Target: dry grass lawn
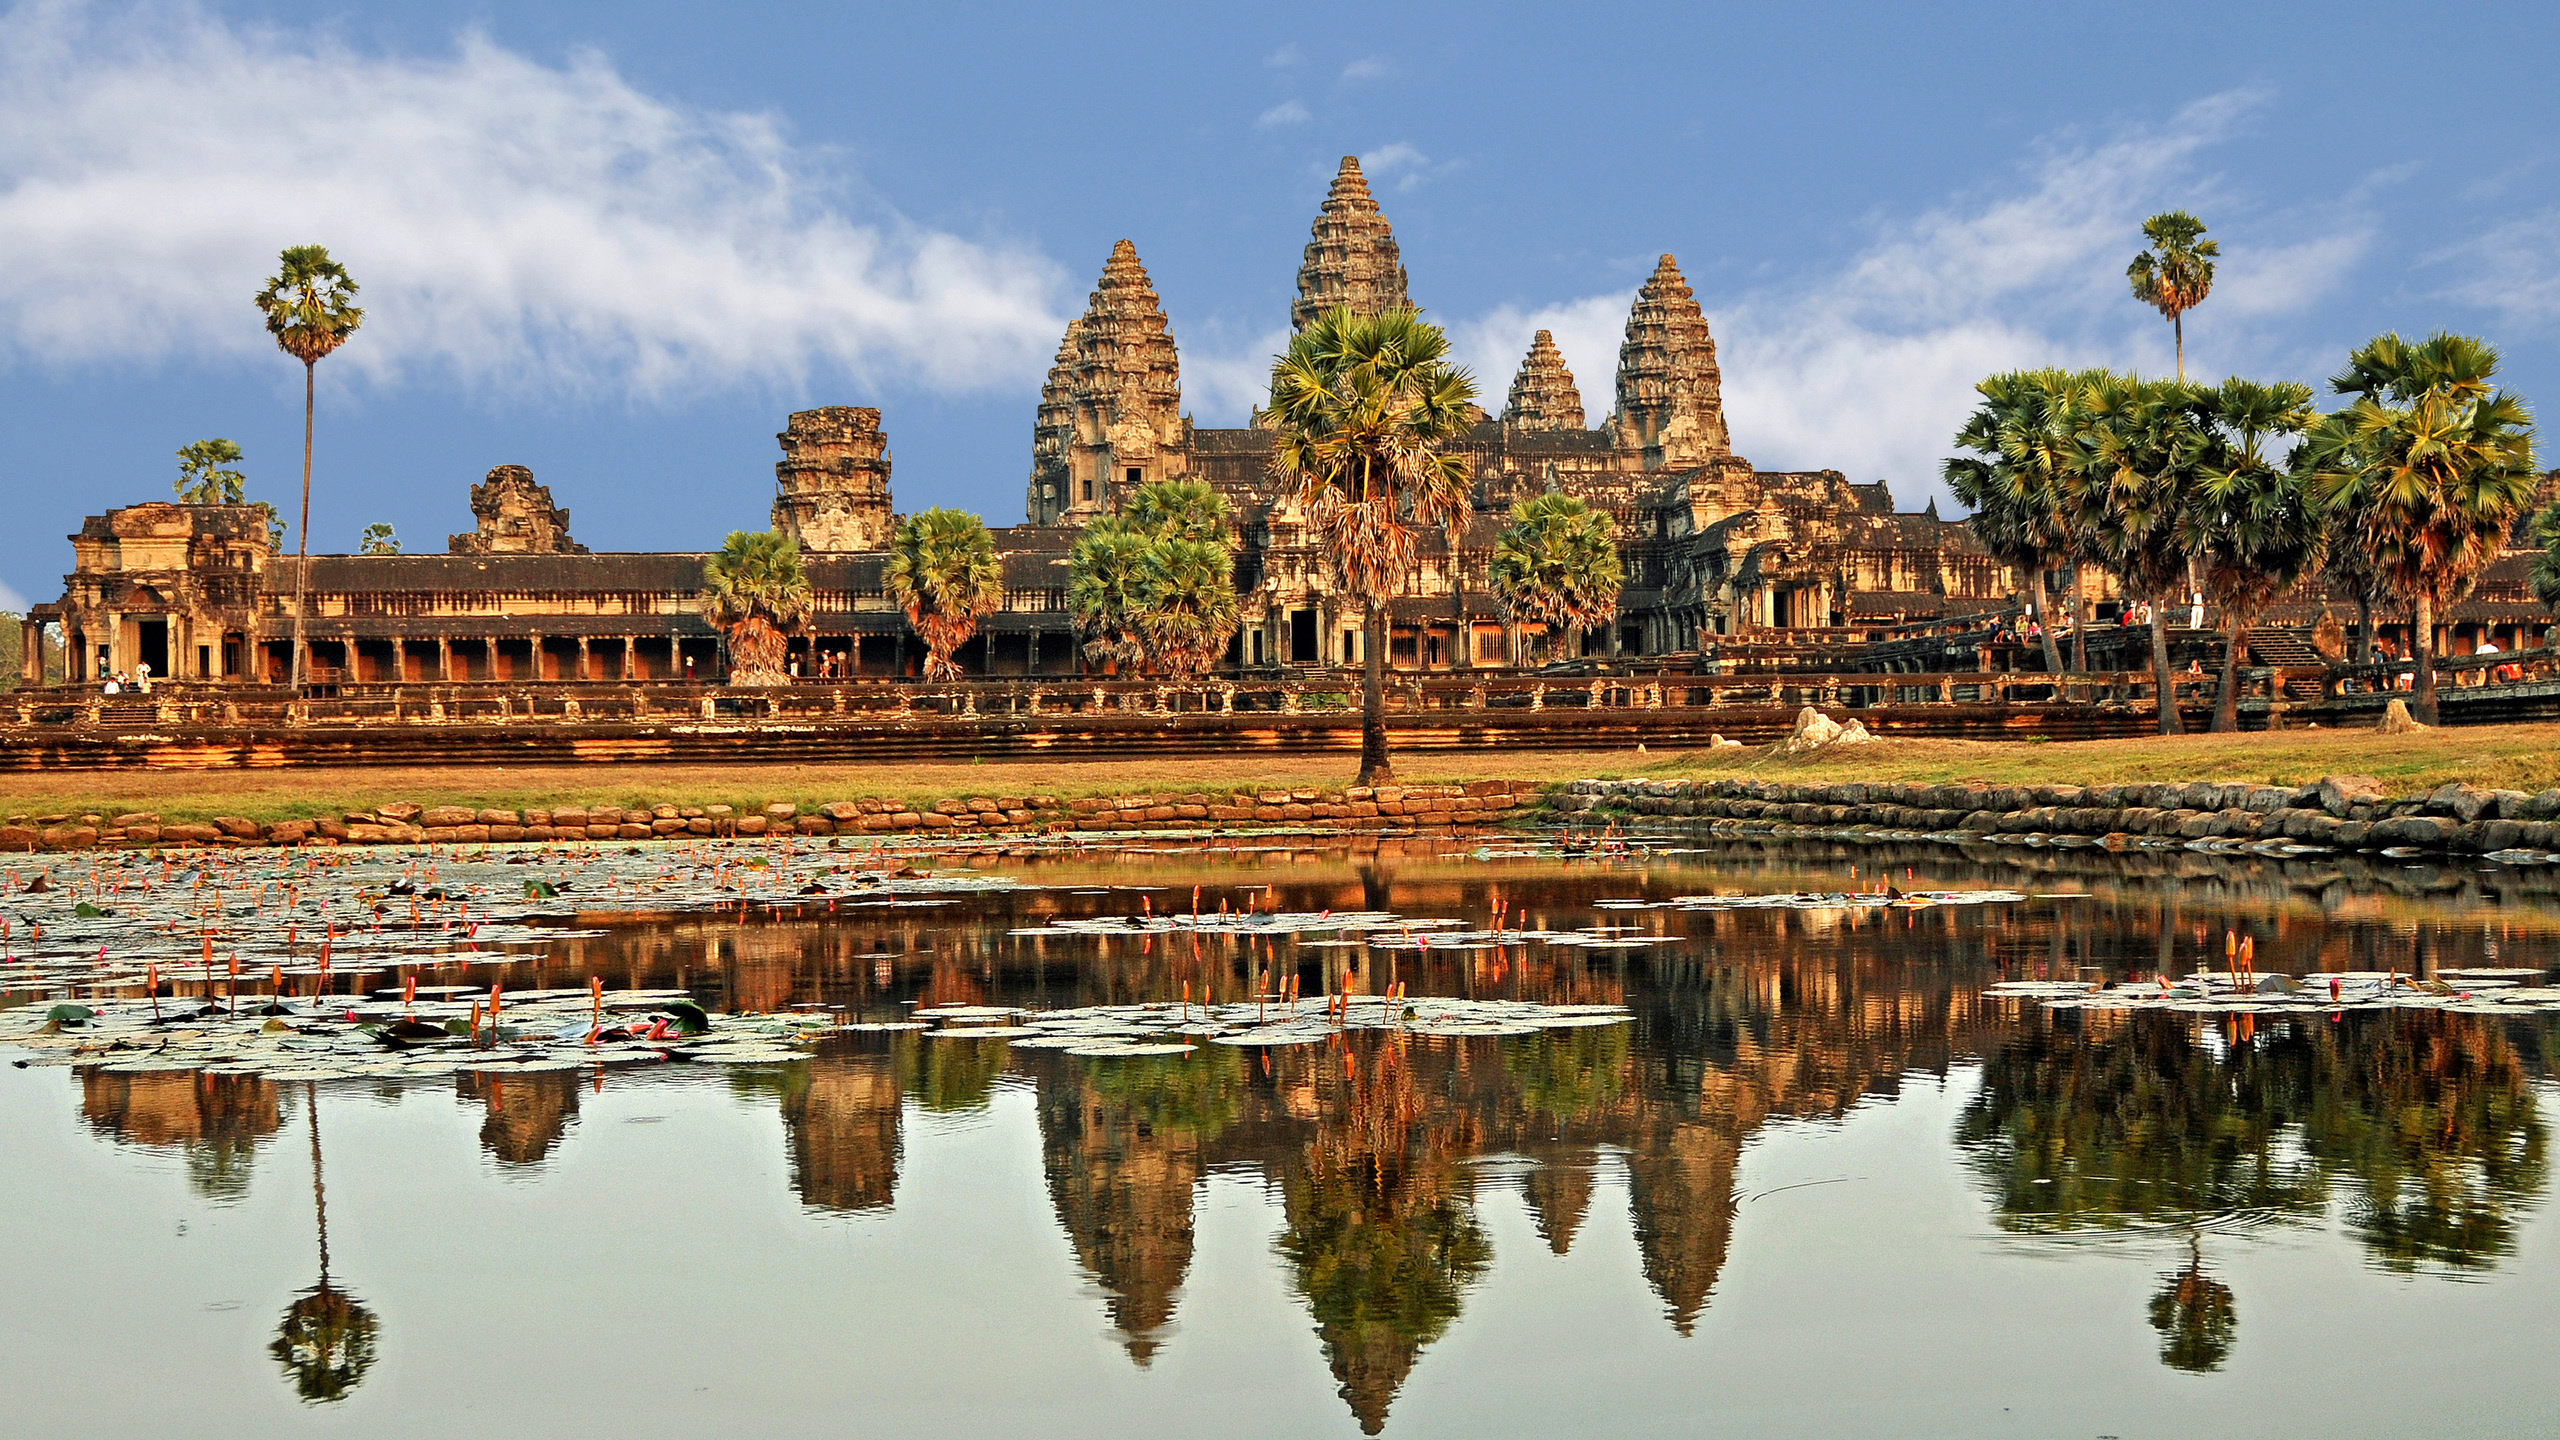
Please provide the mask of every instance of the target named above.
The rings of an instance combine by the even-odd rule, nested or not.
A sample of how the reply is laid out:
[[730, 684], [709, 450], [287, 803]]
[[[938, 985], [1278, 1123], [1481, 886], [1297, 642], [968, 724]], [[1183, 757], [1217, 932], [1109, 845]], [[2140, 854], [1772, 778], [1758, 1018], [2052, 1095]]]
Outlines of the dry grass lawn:
[[[41, 773], [0, 775], [0, 815], [153, 811], [172, 821], [233, 813], [261, 820], [361, 809], [391, 801], [515, 808], [602, 803], [803, 804], [876, 795], [923, 802], [954, 796], [1214, 791], [1347, 785], [1355, 769], [1348, 756], [1257, 760], [1248, 766], [1221, 760], [1109, 763], [706, 766], [645, 765]], [[2393, 737], [2360, 730], [2055, 743], [1898, 740], [1802, 758], [1779, 758], [1766, 748], [1653, 754], [1613, 751], [1411, 755], [1399, 761], [1399, 779], [1416, 784], [1494, 778], [1553, 782], [1586, 777], [1711, 778], [1738, 776], [1802, 780], [2107, 784], [2141, 781], [2234, 780], [2300, 785], [2331, 773], [2368, 773], [2400, 793], [2454, 781], [2534, 791], [2560, 784], [2560, 725], [2464, 728]]]

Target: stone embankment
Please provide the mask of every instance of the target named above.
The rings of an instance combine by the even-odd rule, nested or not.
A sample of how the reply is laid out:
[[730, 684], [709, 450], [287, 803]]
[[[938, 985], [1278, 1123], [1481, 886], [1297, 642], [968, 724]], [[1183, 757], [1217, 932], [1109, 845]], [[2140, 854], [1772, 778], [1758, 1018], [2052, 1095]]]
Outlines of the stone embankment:
[[834, 801], [808, 809], [784, 802], [743, 814], [727, 805], [692, 806], [668, 804], [515, 810], [386, 802], [369, 810], [263, 823], [239, 816], [170, 824], [150, 813], [17, 816], [0, 823], [0, 852], [121, 848], [371, 844], [469, 844], [537, 841], [889, 834], [911, 832], [1022, 833], [1130, 830], [1189, 830], [1308, 825], [1355, 829], [1451, 829], [1497, 823], [1528, 813], [1543, 788], [1531, 782], [1481, 781], [1460, 785], [1153, 794], [1061, 799], [1051, 796], [972, 796], [922, 804], [887, 798]]
[[2392, 797], [2370, 776], [2330, 776], [2313, 785], [2293, 787], [2209, 782], [2132, 784], [2117, 786], [1847, 783], [1781, 783], [1755, 780], [1570, 782], [1549, 797], [1550, 816], [1578, 823], [1634, 819], [1699, 823], [1712, 832], [1736, 834], [1866, 831], [1898, 837], [1921, 835], [1955, 840], [2044, 839], [2067, 843], [2282, 842], [2333, 849], [2487, 853], [2560, 850], [2560, 788], [2533, 794], [2452, 784], [2415, 796]]

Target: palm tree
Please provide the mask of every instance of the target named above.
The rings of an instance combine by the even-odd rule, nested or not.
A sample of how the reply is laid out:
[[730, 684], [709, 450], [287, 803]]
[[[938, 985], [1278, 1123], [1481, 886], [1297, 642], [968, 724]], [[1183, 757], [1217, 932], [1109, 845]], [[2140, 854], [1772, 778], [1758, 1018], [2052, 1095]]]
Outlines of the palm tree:
[[884, 582], [891, 598], [902, 607], [929, 652], [924, 674], [929, 678], [957, 678], [959, 671], [950, 654], [973, 633], [980, 618], [1002, 607], [1005, 597], [1004, 573], [990, 533], [977, 515], [938, 507], [899, 521]]
[[1984, 401], [1955, 436], [1956, 446], [1974, 453], [1946, 460], [1942, 471], [1958, 501], [1972, 510], [1967, 524], [1992, 557], [2028, 574], [2031, 601], [2043, 624], [2043, 651], [2048, 674], [2062, 671], [2044, 575], [2055, 564], [2073, 557], [2074, 548], [2061, 505], [2062, 475], [2074, 457], [2071, 407], [2073, 387], [2097, 377], [2049, 369], [1995, 374], [1975, 387]]
[[1128, 521], [1151, 536], [1206, 542], [1225, 546], [1231, 542], [1229, 508], [1224, 498], [1206, 481], [1185, 476], [1145, 483], [1129, 494], [1121, 510]]
[[1218, 663], [1238, 626], [1241, 611], [1232, 581], [1233, 559], [1224, 543], [1168, 536], [1148, 545], [1141, 560], [1134, 618], [1151, 654], [1177, 673], [1201, 674]]
[[721, 550], [705, 560], [700, 604], [705, 619], [725, 631], [734, 663], [730, 685], [759, 686], [786, 684], [787, 635], [801, 626], [813, 611], [815, 601], [794, 540], [779, 531], [729, 533]]
[[1496, 537], [1489, 566], [1489, 584], [1514, 621], [1544, 625], [1552, 635], [1614, 618], [1624, 573], [1609, 517], [1568, 494], [1550, 492], [1513, 504], [1507, 527]]
[[2546, 605], [2560, 612], [2560, 502], [2556, 502], [2537, 513], [2532, 524], [2532, 540], [2542, 547], [2542, 553], [2536, 558], [2530, 579], [2533, 594]]
[[2206, 403], [2220, 442], [2200, 473], [2195, 498], [2187, 512], [2186, 548], [2200, 560], [2206, 593], [2225, 614], [2228, 632], [2220, 688], [2211, 729], [2220, 734], [2237, 730], [2236, 668], [2252, 622], [2271, 600], [2320, 567], [2327, 544], [2325, 517], [2307, 494], [2304, 474], [2267, 456], [2268, 442], [2302, 434], [2313, 418], [2310, 387], [2290, 382], [2260, 383], [2234, 377], [2210, 393]]
[[219, 437], [190, 443], [176, 451], [181, 477], [172, 484], [180, 503], [192, 505], [239, 505], [245, 503], [245, 476], [239, 470], [228, 468], [242, 460], [242, 450], [233, 442]]
[[2155, 616], [2151, 637], [2161, 735], [2183, 733], [2171, 686], [2165, 619], [2172, 597], [2187, 574], [2186, 517], [2211, 441], [2203, 393], [2183, 383], [2101, 373], [2074, 388], [2075, 452], [2061, 491], [2066, 523], [2117, 579], [2126, 595], [2151, 599]]
[[371, 1310], [332, 1284], [317, 1106], [316, 1085], [307, 1081], [304, 1102], [310, 1122], [313, 1185], [320, 1270], [318, 1285], [302, 1293], [289, 1307], [268, 1352], [281, 1364], [302, 1400], [311, 1404], [341, 1401], [375, 1363], [379, 1324]]
[[305, 445], [292, 634], [291, 680], [297, 687], [303, 683], [305, 664], [304, 635], [308, 571], [308, 529], [316, 363], [342, 345], [364, 320], [364, 312], [352, 303], [360, 287], [322, 245], [286, 247], [280, 254], [280, 270], [254, 298], [269, 332], [283, 351], [306, 365]]
[[1387, 639], [1386, 606], [1412, 573], [1418, 528], [1449, 528], [1469, 504], [1466, 457], [1452, 446], [1471, 422], [1476, 391], [1471, 375], [1450, 363], [1446, 335], [1407, 307], [1366, 315], [1338, 306], [1314, 319], [1274, 364], [1266, 423], [1278, 433], [1271, 468], [1287, 502], [1301, 509], [1338, 590], [1360, 605], [1363, 613], [1363, 727], [1361, 785], [1392, 781], [1383, 716], [1383, 672]]
[[2135, 298], [2156, 308], [2174, 327], [2178, 379], [2183, 382], [2183, 314], [2200, 304], [2211, 290], [2219, 244], [2204, 237], [2206, 226], [2189, 213], [2178, 211], [2158, 214], [2143, 223], [2143, 232], [2154, 248], [2137, 256], [2126, 272]]
[[358, 553], [369, 556], [396, 555], [400, 553], [400, 544], [393, 526], [385, 522], [375, 522], [367, 526], [360, 536]]
[[1120, 515], [1107, 515], [1088, 524], [1079, 534], [1071, 550], [1067, 602], [1076, 627], [1086, 638], [1082, 648], [1088, 662], [1115, 674], [1120, 666], [1136, 666], [1145, 656], [1145, 646], [1134, 615], [1142, 565], [1156, 538], [1145, 528]]
[[2537, 486], [2531, 419], [2520, 398], [2493, 386], [2499, 352], [2475, 338], [2441, 333], [2418, 345], [2387, 333], [2358, 350], [2330, 386], [2354, 403], [2319, 420], [2307, 438], [2305, 461], [2317, 499], [2346, 516], [2381, 574], [2413, 605], [2417, 678], [2414, 711], [2422, 723], [2437, 723], [2432, 630], [2436, 609], [2459, 598], [2494, 559]]

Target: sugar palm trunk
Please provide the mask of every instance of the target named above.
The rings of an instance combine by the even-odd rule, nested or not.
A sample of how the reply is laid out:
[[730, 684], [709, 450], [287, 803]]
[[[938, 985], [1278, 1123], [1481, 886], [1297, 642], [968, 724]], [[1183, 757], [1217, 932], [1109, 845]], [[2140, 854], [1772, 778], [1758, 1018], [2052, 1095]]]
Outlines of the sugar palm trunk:
[[2086, 611], [2088, 606], [2081, 567], [2075, 563], [2072, 567], [2073, 671], [2086, 673], [2088, 667], [2088, 628]]
[[2164, 591], [2152, 595], [2154, 618], [2150, 628], [2156, 691], [2159, 704], [2159, 733], [2163, 735], [2184, 734], [2176, 703], [2170, 666], [2166, 618], [2171, 596]]
[[2030, 572], [2030, 592], [2041, 634], [2043, 657], [2048, 674], [2058, 674], [2061, 669], [2059, 649], [2054, 634], [2053, 616], [2049, 608], [2047, 587], [2044, 569], [2040, 562]]
[[2211, 729], [2212, 733], [2233, 733], [2237, 731], [2237, 679], [2238, 659], [2245, 645], [2253, 617], [2244, 606], [2231, 606], [2228, 611], [2226, 648]]
[[2439, 724], [2433, 646], [2434, 597], [2422, 590], [2414, 599], [2413, 651], [2416, 667], [2414, 718], [2428, 725]]
[[298, 689], [306, 682], [304, 624], [307, 596], [307, 543], [313, 442], [314, 386], [314, 362], [306, 361], [305, 449], [302, 472], [300, 520], [297, 530], [297, 558], [294, 611], [291, 635], [290, 677], [292, 685]]
[[1388, 752], [1383, 709], [1383, 674], [1387, 637], [1385, 608], [1374, 600], [1363, 606], [1363, 683], [1362, 762], [1358, 784], [1369, 787], [1393, 782], [1394, 778]]

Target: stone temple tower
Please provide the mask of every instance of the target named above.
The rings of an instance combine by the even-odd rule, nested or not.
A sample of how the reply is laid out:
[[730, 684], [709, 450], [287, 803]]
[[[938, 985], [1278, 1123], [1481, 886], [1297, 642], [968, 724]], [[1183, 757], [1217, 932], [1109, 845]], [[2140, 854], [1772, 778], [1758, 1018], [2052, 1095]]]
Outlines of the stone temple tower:
[[530, 468], [503, 464], [490, 470], [484, 482], [470, 488], [470, 506], [475, 518], [475, 530], [449, 537], [449, 553], [460, 555], [513, 554], [585, 554], [588, 550], [569, 536], [570, 511], [555, 504], [549, 488], [536, 483]]
[[772, 527], [793, 539], [804, 552], [878, 551], [887, 549], [891, 540], [890, 458], [877, 409], [833, 406], [792, 414], [778, 439], [785, 456], [776, 466], [778, 494], [772, 510]]
[[1409, 306], [1406, 274], [1395, 239], [1367, 185], [1356, 157], [1345, 156], [1312, 228], [1298, 277], [1298, 294], [1291, 311], [1293, 333], [1300, 332], [1323, 310], [1346, 305], [1364, 315]]
[[1616, 448], [1623, 454], [1640, 456], [1645, 469], [1702, 465], [1731, 455], [1731, 445], [1720, 397], [1720, 376], [1713, 339], [1700, 306], [1671, 255], [1665, 254], [1637, 294], [1628, 320], [1616, 378], [1616, 411], [1608, 425]]
[[1519, 431], [1585, 430], [1585, 414], [1576, 383], [1549, 331], [1539, 330], [1513, 381], [1501, 421]]
[[1033, 463], [1025, 510], [1032, 524], [1075, 524], [1110, 512], [1126, 491], [1147, 482], [1189, 473], [1189, 425], [1182, 415], [1178, 353], [1159, 299], [1131, 241], [1115, 244], [1085, 313], [1069, 326], [1044, 387], [1035, 422]]

